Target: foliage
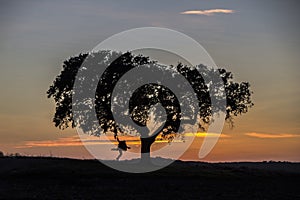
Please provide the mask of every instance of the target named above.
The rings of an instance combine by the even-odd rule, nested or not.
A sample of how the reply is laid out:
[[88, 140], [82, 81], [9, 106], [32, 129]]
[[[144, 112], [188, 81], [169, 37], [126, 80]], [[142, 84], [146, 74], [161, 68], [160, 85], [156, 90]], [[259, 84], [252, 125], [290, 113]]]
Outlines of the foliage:
[[[81, 54], [70, 58], [63, 63], [63, 68], [60, 74], [56, 78], [47, 92], [48, 98], [53, 98], [56, 104], [56, 111], [54, 115], [53, 121], [56, 127], [63, 129], [70, 127], [75, 127], [78, 122], [83, 129], [90, 130], [90, 134], [95, 135], [102, 134], [98, 131], [101, 127], [103, 133], [112, 132], [116, 135], [124, 132], [116, 123], [111, 110], [112, 100], [112, 93], [117, 83], [121, 77], [129, 71], [139, 66], [149, 64], [156, 64], [156, 62], [151, 60], [147, 57], [140, 55], [136, 56], [129, 52], [122, 54], [117, 52], [107, 51], [101, 51], [90, 53]], [[168, 70], [163, 69], [158, 67], [162, 74], [175, 71], [185, 78], [192, 87], [197, 97], [198, 104], [197, 108], [200, 114], [199, 123], [200, 128], [205, 129], [205, 124], [211, 123], [212, 113], [222, 111], [221, 106], [212, 108], [212, 97], [217, 103], [225, 97], [227, 105], [225, 109], [226, 119], [231, 125], [233, 122], [233, 117], [247, 112], [249, 108], [253, 106], [251, 99], [252, 93], [248, 82], [237, 83], [233, 81], [233, 74], [223, 69], [214, 69], [201, 65], [191, 67], [178, 63], [178, 66], [169, 66]], [[129, 103], [129, 112], [133, 121], [140, 126], [146, 126], [146, 122], [148, 118], [148, 112], [151, 107], [158, 103], [162, 104], [166, 112], [167, 117], [167, 121], [161, 131], [164, 136], [178, 131], [181, 113], [179, 101], [181, 97], [177, 97], [168, 88], [158, 84], [148, 84], [139, 88], [133, 93]], [[88, 75], [94, 75], [92, 79], [91, 87], [96, 87], [96, 92], [94, 97], [88, 98], [81, 102], [77, 102], [72, 99], [75, 95], [81, 95], [74, 93], [74, 86], [75, 78], [80, 73], [82, 77], [77, 78], [84, 81]], [[88, 65], [80, 66], [85, 63], [103, 64], [103, 62], [110, 63], [100, 78], [95, 69]], [[90, 106], [95, 105], [98, 123], [98, 127], [92, 127], [93, 123], [89, 122]], [[72, 110], [72, 106], [77, 106], [82, 111], [80, 121], [75, 122]], [[209, 80], [214, 78], [217, 73], [221, 81], [205, 83], [204, 79]], [[81, 82], [76, 89], [80, 93], [88, 88]], [[226, 96], [219, 95], [224, 91]], [[197, 71], [201, 67], [201, 75]], [[126, 92], [126, 83], [123, 91]], [[185, 95], [183, 90], [182, 97]], [[222, 84], [224, 87], [222, 92]], [[194, 117], [191, 124], [195, 119]]]

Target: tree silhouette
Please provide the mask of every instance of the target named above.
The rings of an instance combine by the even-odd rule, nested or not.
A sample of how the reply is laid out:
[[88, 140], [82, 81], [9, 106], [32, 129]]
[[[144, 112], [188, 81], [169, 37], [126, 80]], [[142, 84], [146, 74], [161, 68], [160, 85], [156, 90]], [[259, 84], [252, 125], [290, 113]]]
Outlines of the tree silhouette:
[[[164, 76], [168, 73], [172, 75], [175, 79], [182, 76], [191, 87], [196, 95], [197, 101], [196, 106], [193, 106], [192, 101], [184, 89], [177, 96], [167, 87], [158, 83], [151, 83], [142, 85], [132, 93], [128, 103], [129, 107], [128, 110], [132, 121], [139, 127], [145, 127], [149, 118], [149, 112], [153, 106], [160, 104], [164, 109], [166, 117], [164, 125], [157, 131], [151, 135], [136, 128], [141, 140], [141, 148], [142, 158], [146, 159], [150, 158], [150, 148], [159, 134], [164, 138], [171, 141], [177, 133], [185, 130], [180, 130], [180, 123], [184, 122], [190, 124], [197, 123], [202, 130], [206, 130], [206, 125], [210, 123], [212, 119], [212, 113], [225, 112], [227, 122], [233, 125], [233, 117], [247, 112], [249, 108], [253, 106], [251, 98], [250, 84], [246, 82], [238, 83], [233, 82], [232, 72], [228, 72], [224, 69], [214, 69], [201, 65], [195, 67], [191, 67], [179, 63], [175, 66], [170, 66], [164, 68], [156, 62], [142, 55], [134, 55], [129, 52], [122, 54], [117, 52], [107, 51], [98, 51], [100, 52], [87, 53], [72, 57], [64, 61], [62, 71], [56, 78], [47, 92], [48, 98], [54, 97], [56, 105], [56, 111], [54, 115], [53, 121], [56, 127], [63, 129], [79, 125], [86, 133], [98, 136], [103, 133], [113, 133], [115, 137], [119, 134], [124, 134], [131, 130], [130, 124], [126, 124], [125, 115], [121, 113], [119, 118], [125, 117], [122, 125], [117, 123], [112, 112], [112, 94], [115, 88], [119, 86], [119, 90], [124, 92], [116, 94], [121, 96], [126, 93], [126, 89], [130, 87], [129, 83], [123, 80], [123, 84], [117, 84], [124, 75], [129, 71], [144, 65], [155, 65], [160, 74]], [[105, 59], [110, 64], [101, 75], [97, 73], [97, 68], [92, 66], [102, 63]], [[89, 87], [96, 88], [94, 96], [83, 97], [79, 100], [72, 97], [76, 96], [81, 97]], [[91, 107], [95, 108], [97, 119], [96, 125], [91, 120]], [[181, 110], [181, 104], [182, 101], [191, 106], [190, 110]], [[224, 109], [217, 103], [226, 98], [226, 104]], [[164, 112], [159, 110], [155, 120], [159, 121]], [[183, 113], [192, 117], [184, 119], [181, 117]], [[127, 104], [121, 105], [116, 104], [114, 109], [118, 109]], [[79, 112], [74, 113], [72, 108], [76, 107]], [[89, 78], [89, 85], [83, 83]], [[195, 117], [194, 111], [198, 111], [199, 115]], [[221, 81], [214, 80], [217, 75]], [[76, 76], [79, 81], [77, 85], [75, 83]], [[138, 84], [140, 80], [138, 78], [134, 84]], [[212, 106], [212, 101], [216, 102], [216, 106]], [[73, 118], [76, 114], [78, 121]], [[201, 67], [201, 74], [197, 71]], [[206, 84], [205, 80], [212, 80]], [[183, 86], [178, 84], [179, 89]], [[154, 68], [148, 67], [150, 71]], [[87, 63], [82, 67], [83, 63]]]

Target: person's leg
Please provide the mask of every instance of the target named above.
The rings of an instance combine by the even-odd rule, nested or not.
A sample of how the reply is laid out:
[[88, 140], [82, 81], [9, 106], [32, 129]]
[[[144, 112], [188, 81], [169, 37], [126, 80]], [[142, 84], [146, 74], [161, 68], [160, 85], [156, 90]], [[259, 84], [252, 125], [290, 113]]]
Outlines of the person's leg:
[[119, 154], [117, 158], [115, 159], [118, 160], [119, 160], [122, 155], [122, 150], [121, 149], [117, 149], [119, 150]]

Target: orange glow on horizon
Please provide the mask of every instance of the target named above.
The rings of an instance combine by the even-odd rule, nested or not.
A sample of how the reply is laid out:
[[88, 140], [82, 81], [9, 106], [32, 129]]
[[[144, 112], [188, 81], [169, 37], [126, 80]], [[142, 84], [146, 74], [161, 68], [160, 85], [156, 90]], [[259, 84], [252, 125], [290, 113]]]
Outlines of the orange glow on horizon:
[[[300, 149], [299, 145], [300, 139], [300, 135], [286, 134], [273, 134], [259, 133], [251, 132], [253, 133], [237, 134], [221, 134], [218, 142], [212, 151], [203, 161], [229, 161], [252, 160], [296, 160], [300, 161], [300, 157], [298, 153]], [[68, 156], [80, 158], [84, 155], [92, 158], [86, 150], [83, 144], [84, 143], [88, 145], [107, 145], [108, 143], [117, 145], [117, 141], [111, 136], [107, 136], [108, 140], [102, 140], [98, 137], [84, 136], [81, 141], [78, 135], [72, 135], [74, 136], [59, 138], [55, 140], [33, 141], [28, 141], [14, 147], [19, 153], [26, 152], [38, 152], [35, 154], [39, 155], [41, 151], [46, 151], [58, 152], [54, 155]], [[193, 142], [184, 154], [178, 159], [185, 160], [196, 160], [200, 161], [198, 157], [199, 150], [206, 135], [207, 137], [215, 137], [219, 134], [211, 133], [199, 133], [194, 134], [190, 133], [186, 133], [186, 138], [195, 135]], [[141, 142], [139, 137], [125, 136], [120, 136], [120, 140], [126, 140], [127, 144], [132, 148], [128, 151], [135, 152], [140, 152], [140, 146]], [[168, 140], [163, 140], [157, 139], [150, 149], [153, 151], [159, 149], [168, 144]], [[172, 142], [183, 142], [179, 140], [175, 140]], [[68, 149], [73, 149], [71, 154]]]

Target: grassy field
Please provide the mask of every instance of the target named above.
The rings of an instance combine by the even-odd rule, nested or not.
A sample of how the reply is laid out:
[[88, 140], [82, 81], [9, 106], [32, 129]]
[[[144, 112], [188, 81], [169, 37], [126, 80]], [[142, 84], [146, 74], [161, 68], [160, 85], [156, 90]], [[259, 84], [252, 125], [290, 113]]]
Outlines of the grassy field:
[[97, 161], [93, 160], [82, 160], [55, 158], [15, 157], [4, 157], [0, 159], [0, 199], [120, 199], [221, 199], [300, 199], [300, 163], [275, 162], [253, 163], [210, 163], [188, 162], [177, 161], [162, 170], [143, 174], [132, 174], [120, 172], [109, 168]]

